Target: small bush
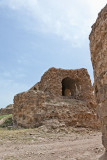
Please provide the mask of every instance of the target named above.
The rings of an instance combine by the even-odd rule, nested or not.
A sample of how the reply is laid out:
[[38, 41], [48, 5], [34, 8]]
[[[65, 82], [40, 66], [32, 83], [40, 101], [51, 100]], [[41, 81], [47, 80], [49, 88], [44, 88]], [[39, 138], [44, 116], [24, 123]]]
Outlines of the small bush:
[[[0, 116], [1, 119], [4, 118], [6, 117], [6, 118], [3, 124], [0, 125], [1, 128], [8, 127], [13, 125], [12, 119], [12, 115], [2, 115], [4, 116]], [[1, 118], [1, 117], [2, 117], [2, 118]]]
[[8, 114], [10, 115], [2, 115], [0, 116], [0, 120], [6, 117], [8, 118], [13, 116], [11, 115], [13, 114]]

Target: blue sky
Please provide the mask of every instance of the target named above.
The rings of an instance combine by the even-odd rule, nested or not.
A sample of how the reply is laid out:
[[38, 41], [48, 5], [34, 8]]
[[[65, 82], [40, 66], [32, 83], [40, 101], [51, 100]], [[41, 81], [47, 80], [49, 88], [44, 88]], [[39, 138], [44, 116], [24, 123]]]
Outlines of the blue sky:
[[43, 74], [48, 68], [52, 67], [70, 69], [87, 68], [93, 83], [93, 72], [91, 63], [90, 59], [89, 42], [88, 37], [91, 30], [91, 26], [95, 21], [97, 17], [99, 11], [103, 8], [106, 3], [106, 0], [57, 0], [51, 1], [53, 0], [0, 0], [0, 108], [2, 108], [9, 104], [13, 103], [13, 98], [15, 94], [28, 90], [31, 87], [37, 82], [38, 82]]

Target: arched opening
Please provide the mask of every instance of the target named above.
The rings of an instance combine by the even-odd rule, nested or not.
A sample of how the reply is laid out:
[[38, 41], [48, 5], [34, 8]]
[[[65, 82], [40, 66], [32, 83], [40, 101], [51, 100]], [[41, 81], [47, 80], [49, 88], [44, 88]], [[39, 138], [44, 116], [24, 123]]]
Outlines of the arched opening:
[[67, 77], [63, 79], [62, 82], [62, 96], [71, 96], [75, 98], [77, 94], [77, 89], [78, 91], [77, 87], [78, 89], [77, 85], [78, 85], [76, 81], [75, 80], [68, 77]]

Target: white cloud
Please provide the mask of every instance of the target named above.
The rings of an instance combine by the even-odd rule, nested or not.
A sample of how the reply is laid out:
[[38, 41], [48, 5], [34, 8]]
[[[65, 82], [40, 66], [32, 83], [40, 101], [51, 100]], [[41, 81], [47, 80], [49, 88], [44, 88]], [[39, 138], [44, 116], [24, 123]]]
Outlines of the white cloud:
[[90, 7], [91, 10], [93, 14], [95, 14], [99, 12], [107, 3], [107, 1], [105, 0], [88, 0], [87, 2]]
[[[105, 5], [107, 0], [0, 0], [0, 7], [7, 7], [11, 10], [13, 11], [13, 15], [18, 15], [15, 19], [19, 18], [20, 25], [24, 26], [27, 29], [35, 31], [38, 31], [45, 34], [53, 34], [57, 36], [62, 38], [64, 40], [70, 41], [72, 46], [75, 47], [80, 47], [88, 37], [91, 28], [90, 28], [93, 23], [94, 23], [98, 13], [104, 6]], [[11, 79], [15, 79], [26, 78], [26, 75], [22, 72], [24, 71], [13, 71], [9, 72], [5, 71], [1, 74], [3, 75], [0, 74], [0, 86], [1, 106], [0, 107], [6, 107], [1, 104], [6, 105], [13, 102], [12, 101], [15, 94], [26, 90], [28, 86], [28, 85], [19, 82], [19, 83], [15, 82], [15, 80], [11, 80]], [[21, 57], [17, 60], [17, 63], [22, 64], [22, 63], [27, 64], [28, 62], [25, 58]]]
[[23, 10], [23, 8], [29, 10], [31, 8], [35, 7], [37, 4], [37, 0], [4, 0], [6, 1], [2, 0], [0, 1], [0, 5], [4, 5], [10, 7], [12, 9], [17, 10], [22, 8]]
[[23, 23], [26, 21], [27, 17], [30, 17], [27, 24], [23, 25], [27, 28], [25, 29], [30, 29], [34, 31], [38, 31], [47, 34], [53, 34], [60, 37], [64, 40], [68, 40], [71, 41], [73, 46], [80, 46], [88, 37], [90, 30], [91, 26], [94, 22], [97, 17], [98, 12], [100, 11], [102, 7], [106, 4], [106, 0], [74, 0], [55, 0], [53, 1], [47, 0], [3, 0], [0, 3], [6, 5], [10, 8], [15, 11], [19, 11], [16, 13], [24, 13], [24, 17], [20, 17], [21, 19], [23, 18]]

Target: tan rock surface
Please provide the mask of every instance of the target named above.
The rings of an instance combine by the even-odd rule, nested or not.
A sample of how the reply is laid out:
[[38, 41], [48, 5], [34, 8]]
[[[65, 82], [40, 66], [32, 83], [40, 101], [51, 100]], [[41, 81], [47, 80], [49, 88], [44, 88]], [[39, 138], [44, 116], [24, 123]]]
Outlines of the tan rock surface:
[[[90, 35], [90, 42], [91, 58], [93, 66], [94, 72], [94, 81], [95, 79], [94, 86], [95, 90], [96, 100], [98, 104], [98, 115], [101, 121], [102, 127], [102, 140], [103, 144], [107, 151], [107, 5], [106, 5], [99, 14], [95, 24], [92, 27], [92, 31]], [[106, 158], [107, 160], [107, 154], [105, 154]], [[105, 160], [105, 158], [101, 158], [103, 159]]]
[[97, 129], [100, 128], [99, 122], [97, 121], [96, 110], [96, 104], [94, 99], [92, 86], [91, 83], [90, 78], [86, 69], [70, 70], [65, 70], [61, 69], [52, 68], [47, 71], [47, 73], [46, 71], [42, 77], [40, 82], [36, 84], [36, 85], [26, 92], [21, 93], [16, 95], [14, 98], [14, 106], [13, 115], [14, 125], [23, 127], [28, 128], [38, 127], [38, 126], [50, 124], [52, 125], [51, 120], [54, 120], [53, 119], [58, 122], [57, 125], [63, 124], [66, 126], [76, 126], [89, 127]]

